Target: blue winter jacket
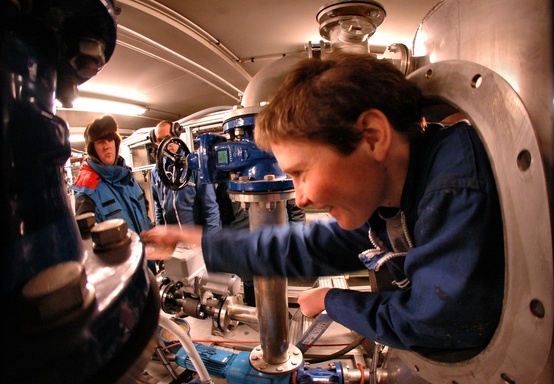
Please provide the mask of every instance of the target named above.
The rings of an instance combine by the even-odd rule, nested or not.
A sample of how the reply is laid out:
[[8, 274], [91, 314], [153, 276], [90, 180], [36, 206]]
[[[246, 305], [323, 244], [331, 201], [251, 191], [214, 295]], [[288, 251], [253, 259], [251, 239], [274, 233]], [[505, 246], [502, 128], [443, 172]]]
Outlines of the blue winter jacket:
[[[422, 352], [483, 348], [492, 337], [501, 313], [504, 282], [504, 265], [503, 230], [498, 198], [493, 175], [486, 152], [476, 132], [465, 121], [449, 127], [431, 123], [422, 138], [414, 140], [411, 145], [410, 164], [401, 202], [401, 210], [405, 213], [407, 227], [413, 246], [404, 258], [394, 258], [385, 264], [398, 280], [405, 276], [409, 282], [403, 289], [379, 292], [366, 292], [333, 288], [325, 296], [325, 309], [332, 319], [368, 338], [391, 347]], [[264, 227], [252, 231], [225, 231], [203, 236], [202, 247], [207, 268], [212, 271], [228, 272], [240, 275], [321, 276], [336, 275], [365, 268], [358, 255], [372, 246], [368, 238], [369, 227], [388, 249], [392, 249], [383, 220], [375, 212], [366, 225], [354, 231], [342, 230], [334, 220], [303, 225]]]
[[207, 232], [221, 227], [220, 212], [216, 197], [215, 188], [213, 184], [199, 183], [197, 171], [193, 171], [190, 180], [191, 184], [186, 185], [184, 188], [174, 191], [163, 185], [156, 166], [151, 173], [151, 183], [152, 195], [155, 207], [156, 224], [179, 224], [202, 225]]
[[[125, 220], [129, 228], [138, 234], [142, 231], [152, 228], [152, 222], [148, 216], [147, 201], [143, 190], [122, 157], [119, 155], [117, 165], [107, 166], [87, 158], [83, 162], [79, 172], [73, 184], [70, 188], [76, 192], [75, 200], [77, 205], [84, 195], [93, 201], [95, 217], [97, 222], [103, 222], [109, 219], [120, 218]], [[81, 213], [78, 205], [75, 212]]]

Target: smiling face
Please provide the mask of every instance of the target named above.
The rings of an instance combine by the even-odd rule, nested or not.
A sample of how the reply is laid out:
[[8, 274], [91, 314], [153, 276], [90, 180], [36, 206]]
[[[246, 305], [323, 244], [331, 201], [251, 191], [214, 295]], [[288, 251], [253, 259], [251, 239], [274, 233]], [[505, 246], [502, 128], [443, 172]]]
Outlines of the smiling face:
[[271, 143], [271, 150], [275, 156], [282, 170], [292, 178], [296, 194], [296, 204], [300, 207], [312, 206], [317, 209], [327, 209], [343, 229], [351, 230], [361, 227], [379, 207], [399, 207], [409, 164], [410, 149], [409, 140], [393, 129], [385, 115], [376, 109], [363, 112], [359, 117], [355, 127], [362, 133], [362, 137], [353, 151], [346, 154], [338, 150], [334, 145], [315, 140], [301, 139], [286, 139]]
[[382, 164], [374, 160], [367, 142], [362, 142], [353, 153], [346, 155], [341, 154], [330, 146], [310, 141], [284, 141], [277, 144], [272, 144], [272, 150], [282, 170], [292, 178], [294, 184], [296, 196], [296, 204], [301, 207], [311, 206], [317, 209], [328, 209], [330, 214], [334, 217], [342, 228], [349, 230], [358, 228], [366, 222], [374, 211], [382, 204], [386, 190], [384, 171]]
[[94, 141], [94, 148], [97, 154], [100, 161], [105, 165], [111, 165], [115, 164], [115, 161], [117, 156], [116, 151], [116, 147], [114, 139], [110, 138], [105, 139], [99, 139]]
[[274, 153], [282, 170], [292, 177], [296, 191], [296, 204], [302, 207], [310, 205], [318, 209], [328, 209], [344, 229], [358, 228], [366, 222], [378, 207], [399, 207], [409, 164], [410, 140], [422, 134], [421, 91], [389, 62], [369, 55], [341, 53], [323, 59], [308, 59], [298, 64], [288, 75], [269, 104], [260, 111], [256, 118], [255, 141], [259, 148]]

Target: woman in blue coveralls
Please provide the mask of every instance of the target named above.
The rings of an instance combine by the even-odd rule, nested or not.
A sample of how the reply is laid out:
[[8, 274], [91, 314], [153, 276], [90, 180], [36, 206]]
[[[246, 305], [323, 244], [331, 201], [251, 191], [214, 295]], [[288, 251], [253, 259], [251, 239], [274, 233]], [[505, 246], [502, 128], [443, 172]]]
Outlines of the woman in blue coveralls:
[[[74, 182], [70, 187], [76, 192], [75, 201], [75, 211], [76, 215], [93, 212], [97, 223], [112, 219], [119, 218], [125, 220], [129, 228], [137, 233], [152, 228], [152, 223], [148, 215], [148, 201], [142, 188], [134, 176], [130, 167], [126, 165], [124, 158], [119, 155], [121, 137], [118, 132], [118, 124], [112, 115], [103, 115], [90, 122], [84, 131], [85, 145], [87, 156], [83, 161]], [[155, 272], [155, 261], [149, 261], [149, 267]]]
[[203, 234], [196, 228], [157, 227], [142, 234], [144, 241], [173, 244], [180, 241], [201, 244], [208, 270], [241, 274], [315, 277], [341, 274], [367, 267], [376, 275], [388, 270], [390, 284], [386, 289], [369, 292], [323, 287], [307, 290], [299, 296], [298, 302], [304, 314], [314, 317], [324, 309], [333, 320], [374, 341], [396, 348], [426, 353], [483, 349], [491, 339], [501, 315], [504, 283], [504, 248], [501, 212], [492, 170], [485, 150], [475, 130], [464, 119], [447, 124], [424, 124], [421, 92], [389, 62], [366, 55], [339, 54], [324, 60], [308, 59], [293, 69], [271, 103], [256, 116], [255, 141], [260, 148], [274, 153], [281, 168], [293, 179], [297, 206], [327, 209], [334, 218], [328, 222], [314, 222], [308, 225], [264, 227], [250, 231]]
[[84, 131], [85, 145], [87, 156], [83, 161], [80, 169], [71, 188], [76, 191], [75, 204], [76, 215], [89, 212], [95, 212], [96, 223], [115, 218], [123, 218], [127, 223], [129, 228], [137, 233], [152, 228], [152, 223], [148, 215], [148, 203], [143, 190], [138, 182], [134, 177], [130, 168], [125, 164], [125, 160], [119, 154], [119, 148], [121, 141], [116, 120], [110, 115], [103, 115], [90, 122]]

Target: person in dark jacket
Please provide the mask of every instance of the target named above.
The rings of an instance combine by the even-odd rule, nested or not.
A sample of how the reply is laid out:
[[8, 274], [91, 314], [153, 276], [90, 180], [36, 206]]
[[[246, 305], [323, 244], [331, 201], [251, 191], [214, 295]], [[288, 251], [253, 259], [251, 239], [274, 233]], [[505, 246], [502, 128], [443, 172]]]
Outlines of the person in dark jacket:
[[335, 321], [374, 341], [391, 347], [425, 353], [482, 349], [487, 345], [494, 333], [501, 314], [504, 290], [504, 246], [502, 216], [492, 168], [485, 149], [475, 129], [465, 119], [455, 119], [447, 124], [426, 123], [422, 116], [422, 97], [419, 89], [389, 62], [366, 55], [339, 54], [323, 59], [308, 59], [297, 66], [289, 75], [271, 102], [257, 116], [254, 139], [261, 149], [273, 152], [282, 170], [293, 178], [297, 206], [328, 210], [334, 219], [303, 225], [261, 227], [252, 231], [221, 232], [203, 235], [197, 228], [158, 227], [142, 234], [144, 241], [171, 244], [178, 241], [201, 244], [207, 270], [268, 276], [332, 276], [367, 267], [372, 275], [387, 272], [389, 283], [370, 292], [324, 287], [306, 290], [299, 295], [298, 302], [304, 314], [314, 316], [324, 310]]
[[[119, 155], [119, 149], [121, 141], [116, 120], [110, 115], [102, 115], [88, 124], [84, 132], [86, 156], [74, 181], [70, 188], [76, 192], [75, 199], [75, 211], [76, 215], [93, 212], [97, 223], [116, 218], [124, 219], [129, 228], [137, 233], [152, 228], [152, 222], [148, 215], [148, 201], [142, 188], [134, 176], [130, 167], [126, 165], [124, 158]], [[155, 264], [152, 260], [148, 265], [155, 273]]]
[[[197, 172], [192, 172], [189, 184], [178, 190], [173, 190], [164, 185], [159, 176], [157, 167], [153, 167], [151, 175], [151, 187], [155, 210], [156, 225], [170, 224], [183, 225], [201, 225], [208, 231], [212, 231], [221, 227], [221, 223], [219, 206], [216, 197], [215, 188], [213, 184], [203, 183], [199, 183]], [[156, 141], [158, 145], [165, 139], [172, 136], [171, 131], [172, 122], [163, 119], [154, 129]], [[169, 150], [178, 151], [178, 145], [170, 143], [168, 146], [174, 146]]]

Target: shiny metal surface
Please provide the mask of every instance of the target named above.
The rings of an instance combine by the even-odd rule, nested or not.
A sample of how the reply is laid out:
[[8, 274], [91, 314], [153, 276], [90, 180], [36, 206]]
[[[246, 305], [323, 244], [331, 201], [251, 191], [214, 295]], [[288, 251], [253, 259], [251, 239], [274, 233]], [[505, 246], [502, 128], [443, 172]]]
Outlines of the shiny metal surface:
[[246, 108], [255, 107], [259, 107], [262, 103], [271, 101], [281, 83], [283, 82], [284, 78], [290, 71], [292, 67], [302, 60], [308, 58], [308, 53], [305, 52], [287, 56], [273, 62], [261, 69], [251, 80], [246, 87], [241, 101], [241, 105]]
[[[553, 151], [552, 98], [552, 2], [548, 0], [521, 1], [517, 0], [486, 1], [478, 0], [446, 0], [438, 3], [423, 19], [414, 37], [413, 54], [420, 66], [447, 60], [461, 60], [473, 62], [493, 70], [506, 80], [521, 98], [528, 113], [536, 135], [548, 178], [552, 178]], [[482, 113], [495, 113], [494, 109]]]
[[256, 297], [256, 305], [260, 329], [260, 339], [264, 361], [270, 364], [280, 364], [285, 362], [288, 358], [287, 350], [289, 346], [288, 339], [288, 303], [286, 294], [282, 295], [281, 292], [286, 292], [287, 286], [287, 279], [278, 277], [264, 277], [254, 276], [254, 285]]
[[383, 22], [386, 16], [385, 9], [377, 2], [371, 0], [357, 1], [339, 1], [322, 7], [318, 12], [316, 18], [320, 26], [319, 32], [324, 39], [330, 41], [331, 45], [331, 49], [335, 51], [340, 50], [348, 51], [352, 53], [366, 53], [370, 52], [369, 39], [376, 31], [378, 26]]
[[[251, 364], [255, 364], [255, 368], [266, 373], [276, 373], [275, 369], [282, 373], [298, 368], [298, 365], [288, 365], [289, 360], [294, 357], [289, 354], [290, 344], [287, 291], [288, 279], [283, 277], [254, 276], [254, 287], [261, 346], [253, 351], [251, 357]], [[286, 201], [280, 192], [272, 194], [260, 194], [260, 202], [253, 201], [249, 203], [249, 220], [250, 230], [266, 225], [274, 224], [278, 225], [287, 223]], [[301, 353], [295, 355], [294, 359], [301, 359]], [[256, 195], [250, 194], [250, 200], [255, 199]]]
[[538, 144], [530, 118], [522, 101], [511, 85], [495, 72], [478, 64], [460, 61], [443, 61], [421, 68], [410, 75], [427, 97], [446, 101], [467, 114], [483, 140], [491, 161], [499, 192], [504, 224], [506, 257], [506, 277], [504, 306], [500, 323], [492, 340], [485, 350], [472, 359], [454, 364], [449, 364], [424, 358], [416, 354], [403, 351], [394, 351], [408, 367], [430, 383], [446, 382], [471, 383], [516, 383], [552, 382], [539, 379], [547, 364], [551, 345], [553, 317], [552, 248], [550, 217], [547, 208], [549, 204], [545, 177]]

